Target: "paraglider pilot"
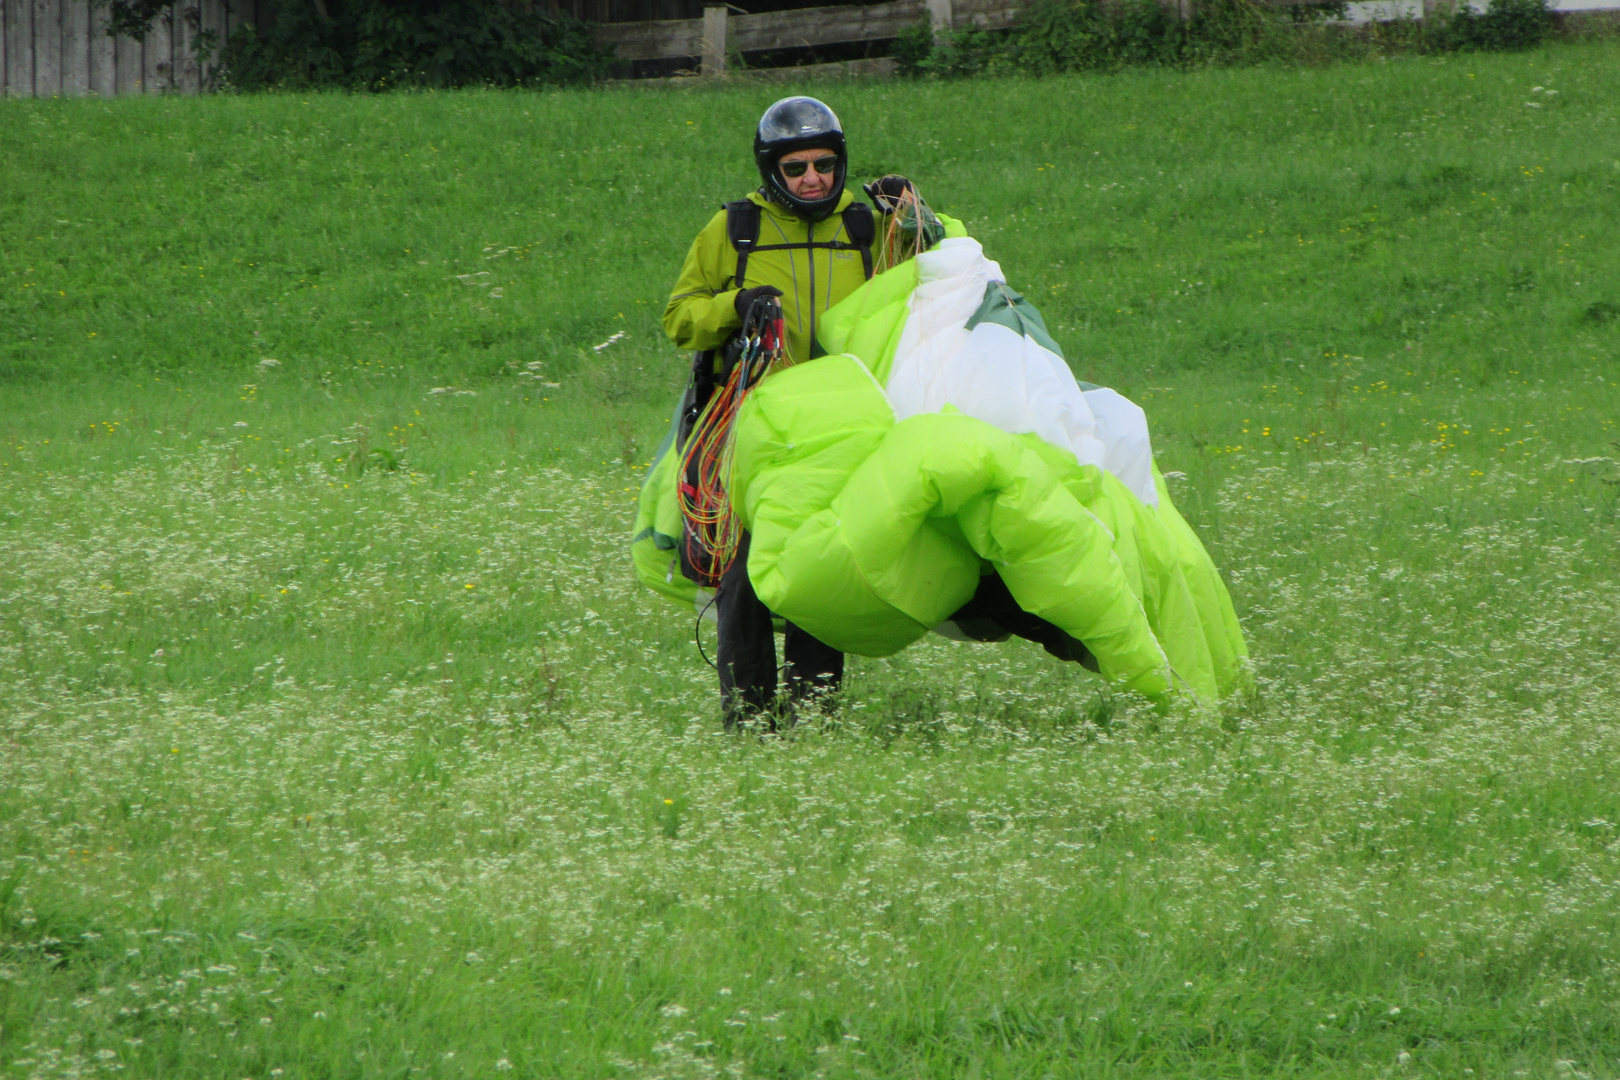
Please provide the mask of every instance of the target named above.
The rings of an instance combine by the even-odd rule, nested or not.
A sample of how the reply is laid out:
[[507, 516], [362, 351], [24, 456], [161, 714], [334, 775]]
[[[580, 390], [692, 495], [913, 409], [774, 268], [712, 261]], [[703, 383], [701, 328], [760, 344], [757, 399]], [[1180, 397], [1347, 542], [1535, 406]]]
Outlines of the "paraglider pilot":
[[[699, 352], [699, 369], [721, 362], [726, 344], [761, 298], [780, 298], [788, 360], [795, 363], [821, 354], [815, 342], [818, 316], [856, 290], [872, 275], [876, 232], [872, 210], [845, 189], [848, 163], [845, 135], [837, 117], [824, 103], [809, 97], [788, 97], [768, 107], [755, 132], [754, 155], [762, 183], [747, 199], [729, 203], [711, 219], [692, 244], [663, 316], [663, 328], [677, 346]], [[715, 601], [719, 636], [717, 665], [727, 723], [774, 708], [777, 695], [778, 673], [772, 615], [756, 595], [747, 573], [748, 537], [744, 534], [733, 562], [718, 583]], [[838, 690], [843, 676], [845, 656], [789, 622], [783, 634], [788, 705]], [[888, 211], [911, 184], [901, 176], [887, 176], [864, 189], [881, 210]]]

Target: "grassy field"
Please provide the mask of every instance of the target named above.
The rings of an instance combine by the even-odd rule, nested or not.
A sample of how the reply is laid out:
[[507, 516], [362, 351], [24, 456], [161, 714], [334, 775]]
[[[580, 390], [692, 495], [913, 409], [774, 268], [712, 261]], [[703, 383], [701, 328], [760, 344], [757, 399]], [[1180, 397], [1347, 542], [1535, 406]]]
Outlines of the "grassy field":
[[1592, 1077], [1620, 1076], [1620, 244], [1620, 46], [1598, 42], [1534, 52], [1303, 70], [1155, 72], [1034, 82], [825, 85], [863, 175], [902, 169], [968, 226], [1045, 313], [1081, 377], [1116, 387], [1145, 405], [1179, 504], [1227, 574], [1255, 656], [1262, 692], [1217, 714], [1157, 714], [1030, 647], [925, 643], [887, 661], [857, 661], [843, 711], [782, 738], [726, 737], [689, 617], [637, 590], [624, 551], [632, 500], [686, 366], [656, 326], [684, 247], [720, 202], [751, 187], [747, 135], [771, 88], [0, 102], [0, 1075], [22, 1077], [1038, 1078], [1043, 1077]]

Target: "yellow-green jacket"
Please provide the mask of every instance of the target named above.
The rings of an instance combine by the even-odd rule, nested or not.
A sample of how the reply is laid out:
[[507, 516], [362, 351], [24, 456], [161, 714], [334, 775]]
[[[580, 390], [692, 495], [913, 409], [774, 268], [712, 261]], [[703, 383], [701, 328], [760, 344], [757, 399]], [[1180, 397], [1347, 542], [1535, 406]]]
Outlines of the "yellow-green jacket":
[[[865, 283], [865, 264], [860, 250], [800, 247], [754, 251], [749, 256], [743, 288], [769, 284], [782, 289], [788, 356], [793, 363], [811, 359], [815, 333], [822, 314]], [[711, 219], [692, 244], [662, 319], [666, 334], [680, 348], [699, 350], [718, 349], [741, 324], [735, 310], [737, 252], [727, 236], [727, 213], [722, 209]], [[756, 192], [747, 197], [762, 209], [758, 247], [848, 242], [842, 214], [855, 198], [846, 190], [831, 215], [813, 225]], [[961, 232], [960, 223], [940, 215], [949, 233]], [[884, 220], [877, 221], [878, 237], [882, 236]]]

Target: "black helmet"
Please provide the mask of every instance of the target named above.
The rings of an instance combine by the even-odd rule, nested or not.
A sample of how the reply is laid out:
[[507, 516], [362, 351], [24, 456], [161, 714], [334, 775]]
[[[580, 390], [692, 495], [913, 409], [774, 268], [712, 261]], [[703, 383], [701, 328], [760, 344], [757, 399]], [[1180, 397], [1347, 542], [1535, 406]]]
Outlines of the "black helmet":
[[[754, 143], [755, 158], [769, 198], [808, 220], [818, 221], [832, 214], [843, 193], [847, 171], [847, 151], [842, 127], [835, 114], [819, 100], [801, 96], [781, 99], [768, 108], [759, 121]], [[786, 153], [813, 148], [831, 149], [838, 156], [832, 190], [826, 197], [811, 202], [792, 195], [781, 178], [777, 164]]]

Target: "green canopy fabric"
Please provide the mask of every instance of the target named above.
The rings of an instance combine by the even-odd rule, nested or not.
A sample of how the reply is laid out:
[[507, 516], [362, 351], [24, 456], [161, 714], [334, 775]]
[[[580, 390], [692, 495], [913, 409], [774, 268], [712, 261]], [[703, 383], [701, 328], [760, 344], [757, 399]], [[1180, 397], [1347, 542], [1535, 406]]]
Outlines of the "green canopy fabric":
[[[972, 240], [933, 261], [928, 253], [880, 275], [824, 316], [821, 334], [830, 355], [772, 374], [746, 399], [734, 426], [733, 507], [752, 536], [748, 572], [763, 603], [837, 649], [867, 656], [891, 655], [947, 621], [974, 593], [982, 574], [994, 569], [1022, 608], [1047, 620], [1088, 646], [1108, 682], [1159, 700], [1178, 690], [1215, 702], [1250, 681], [1246, 647], [1225, 586], [1197, 536], [1176, 511], [1146, 445], [1146, 429], [1126, 431], [1140, 411], [1110, 390], [1081, 391], [1054, 348], [1038, 312], [1006, 285]], [[650, 587], [685, 604], [700, 600], [673, 557], [681, 528], [675, 493], [677, 454], [664, 452], [644, 484], [632, 548], [639, 578]], [[896, 412], [894, 374], [899, 367], [934, 362], [928, 392], [947, 395], [937, 410]], [[1030, 388], [1030, 418], [1008, 420], [1005, 405], [975, 399], [988, 373]], [[1108, 465], [1115, 452], [1136, 454], [1142, 478], [1129, 484]], [[1062, 429], [1052, 428], [1050, 397], [1065, 397]], [[998, 408], [995, 424], [967, 413]]]

